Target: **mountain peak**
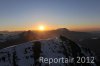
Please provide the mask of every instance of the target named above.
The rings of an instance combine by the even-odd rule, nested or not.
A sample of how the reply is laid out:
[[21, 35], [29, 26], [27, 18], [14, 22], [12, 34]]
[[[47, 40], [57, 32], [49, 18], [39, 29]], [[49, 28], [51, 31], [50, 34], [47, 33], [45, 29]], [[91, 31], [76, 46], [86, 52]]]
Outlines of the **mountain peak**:
[[60, 28], [56, 30], [63, 31], [71, 31], [69, 29], [65, 28]]
[[[93, 60], [95, 60], [93, 64], [91, 63], [86, 64], [88, 63], [81, 64], [83, 63], [78, 64], [76, 61], [77, 60], [76, 58], [79, 57], [94, 57], [94, 56], [93, 52], [86, 48], [83, 48], [78, 45], [72, 41], [63, 36], [60, 36], [60, 37], [48, 39], [46, 40], [39, 40], [27, 42], [22, 44], [6, 48], [0, 50], [0, 66], [8, 66], [6, 65], [11, 66], [49, 66], [47, 65], [54, 66], [67, 66], [65, 65], [72, 66], [96, 66], [96, 59]], [[41, 57], [46, 58], [59, 58], [57, 59], [64, 57], [62, 58], [67, 58], [72, 57], [70, 58], [75, 58], [75, 59], [75, 61], [71, 63], [70, 62], [66, 63], [45, 63], [39, 62], [39, 58]]]

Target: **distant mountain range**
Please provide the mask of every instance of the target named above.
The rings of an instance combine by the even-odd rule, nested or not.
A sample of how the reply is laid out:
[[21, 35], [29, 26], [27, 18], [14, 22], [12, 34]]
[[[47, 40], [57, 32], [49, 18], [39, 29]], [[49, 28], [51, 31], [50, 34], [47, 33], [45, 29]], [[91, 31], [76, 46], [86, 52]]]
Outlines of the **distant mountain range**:
[[19, 32], [21, 31], [16, 32], [12, 32], [8, 33], [7, 32], [5, 33], [1, 33], [0, 36], [0, 47], [1, 49], [7, 47], [20, 44], [23, 43], [35, 40], [45, 39], [52, 38], [56, 37], [61, 35], [64, 36], [78, 44], [79, 44], [90, 49], [95, 52], [98, 57], [100, 57], [100, 48], [99, 50], [100, 44], [99, 46], [100, 42], [100, 33], [96, 32], [83, 32], [71, 31], [65, 28], [59, 28], [59, 29], [47, 31], [29, 31], [31, 30], [27, 31], [25, 31]]
[[80, 42], [78, 41], [88, 38], [98, 37], [99, 35], [86, 32], [81, 32], [71, 31], [65, 28], [60, 28], [56, 30], [45, 31], [41, 32], [42, 31], [32, 31], [28, 30], [30, 31], [16, 32], [10, 32], [7, 34], [8, 33], [4, 34], [6, 33], [2, 34], [4, 33], [0, 34], [0, 44], [1, 48], [2, 48], [13, 45], [25, 42], [33, 40], [44, 39], [52, 38], [60, 35], [64, 36], [76, 42]]
[[[59, 37], [51, 38], [52, 39], [37, 40], [26, 42], [21, 44], [8, 47], [0, 50], [0, 66], [99, 66], [98, 60], [97, 59], [94, 53], [90, 50], [86, 48], [82, 47], [79, 45], [75, 43], [67, 38], [63, 36], [57, 36]], [[58, 59], [63, 57], [64, 58], [72, 58], [74, 59], [73, 62], [61, 63], [63, 62], [59, 63], [53, 63], [55, 62], [50, 63], [46, 61], [46, 63], [45, 63], [41, 61], [40, 63], [39, 59], [40, 57], [47, 58], [55, 58], [53, 59], [57, 58], [55, 59], [59, 58]], [[79, 58], [80, 56], [81, 60]], [[32, 37], [31, 39], [33, 39]], [[84, 59], [85, 57], [85, 61]]]

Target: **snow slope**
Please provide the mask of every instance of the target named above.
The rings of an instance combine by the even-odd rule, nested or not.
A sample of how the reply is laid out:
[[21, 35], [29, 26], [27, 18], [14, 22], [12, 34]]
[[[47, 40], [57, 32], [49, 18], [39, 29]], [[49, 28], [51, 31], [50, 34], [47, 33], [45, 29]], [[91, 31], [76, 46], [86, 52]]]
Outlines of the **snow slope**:
[[59, 37], [45, 40], [42, 40], [32, 41], [18, 45], [13, 46], [5, 48], [0, 50], [0, 66], [97, 66], [96, 58], [95, 57], [94, 63], [81, 63], [79, 64], [75, 62], [71, 63], [50, 63], [52, 64], [44, 63], [40, 63], [39, 60], [40, 57], [49, 58], [59, 58], [63, 57], [65, 58], [72, 57], [76, 59], [76, 57], [80, 56], [81, 57], [91, 57], [96, 56], [93, 53], [93, 52], [86, 48], [84, 48], [76, 44], [72, 41], [62, 36]]

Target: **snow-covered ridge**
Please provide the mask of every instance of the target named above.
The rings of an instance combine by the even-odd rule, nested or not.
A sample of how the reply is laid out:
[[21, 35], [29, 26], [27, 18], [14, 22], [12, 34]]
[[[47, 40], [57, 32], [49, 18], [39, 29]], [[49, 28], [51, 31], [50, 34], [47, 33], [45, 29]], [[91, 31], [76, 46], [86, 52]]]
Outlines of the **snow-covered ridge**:
[[79, 56], [81, 57], [85, 56], [83, 57], [92, 57], [94, 56], [93, 52], [92, 52], [88, 49], [87, 48], [83, 48], [79, 46], [72, 41], [62, 36], [59, 36], [61, 37], [51, 39], [43, 40], [32, 41], [18, 45], [13, 46], [5, 48], [0, 50], [0, 66], [97, 66], [96, 60], [96, 58], [94, 63], [86, 63], [82, 64], [82, 63], [79, 64], [74, 62], [72, 63], [66, 63], [68, 64], [62, 63], [53, 63], [49, 65], [48, 63], [41, 63], [38, 61], [39, 57], [50, 58], [58, 58], [65, 57], [63, 58], [73, 57], [75, 58]]

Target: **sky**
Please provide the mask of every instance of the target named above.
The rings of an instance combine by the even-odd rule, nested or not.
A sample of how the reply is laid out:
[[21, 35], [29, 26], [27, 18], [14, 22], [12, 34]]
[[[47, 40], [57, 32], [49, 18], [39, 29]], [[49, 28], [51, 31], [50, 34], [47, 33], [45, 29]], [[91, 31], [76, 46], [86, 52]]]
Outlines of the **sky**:
[[63, 28], [61, 27], [67, 28], [71, 30], [100, 30], [100, 0], [0, 0], [0, 31], [5, 30], [13, 31], [20, 30], [34, 30], [38, 28], [36, 27], [40, 25], [44, 25], [49, 29]]

